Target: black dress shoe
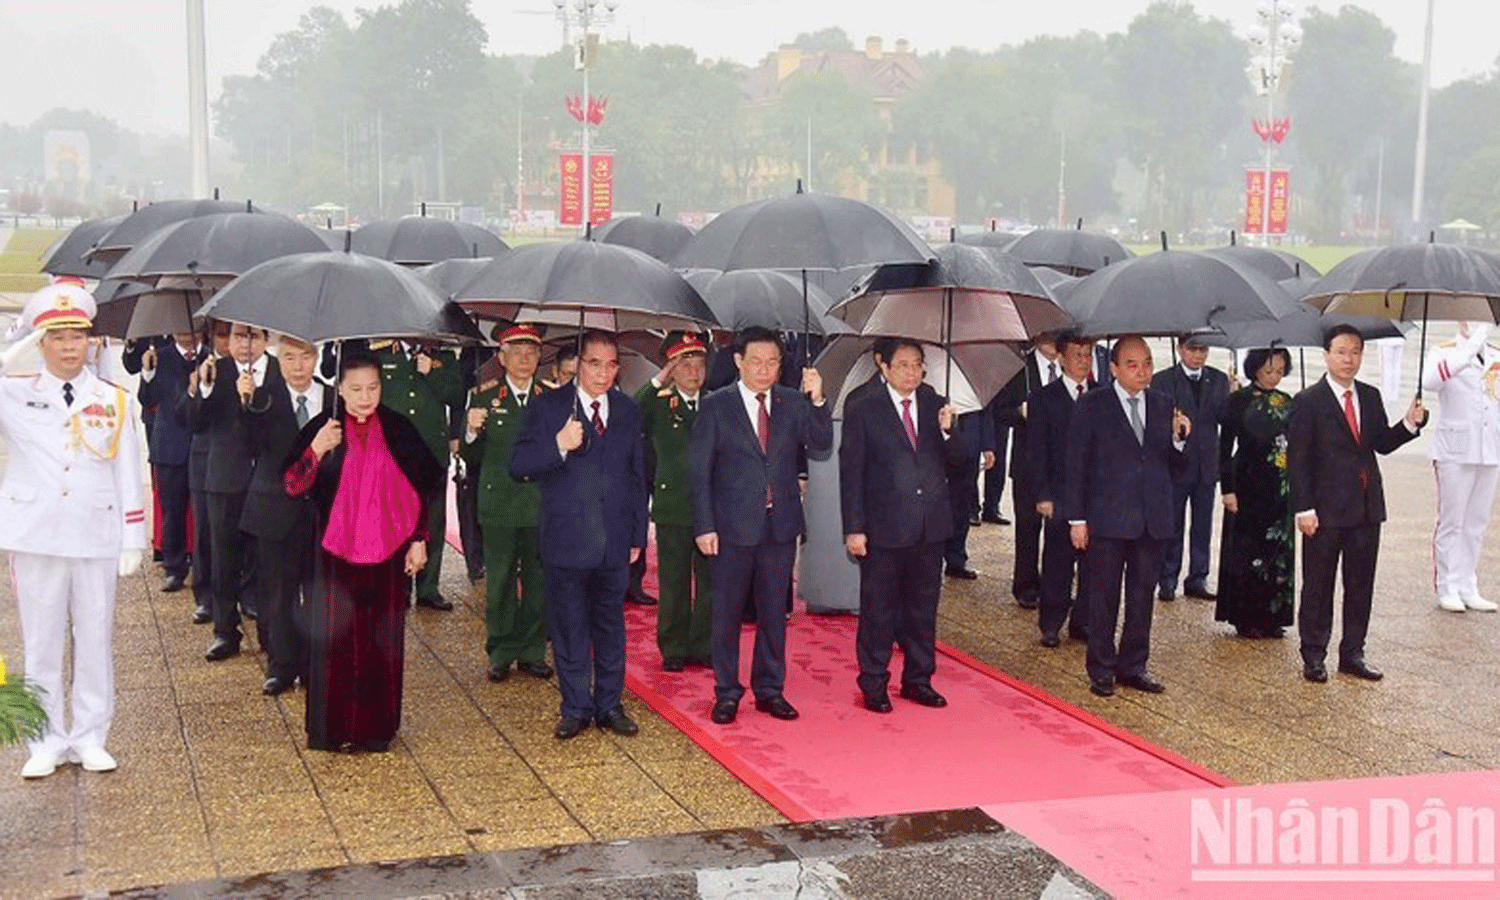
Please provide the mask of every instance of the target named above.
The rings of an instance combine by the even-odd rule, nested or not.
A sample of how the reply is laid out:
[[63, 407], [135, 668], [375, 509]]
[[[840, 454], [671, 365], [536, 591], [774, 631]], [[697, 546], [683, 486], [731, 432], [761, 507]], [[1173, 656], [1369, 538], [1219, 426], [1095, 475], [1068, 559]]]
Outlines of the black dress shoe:
[[497, 683], [504, 682], [509, 678], [510, 672], [510, 662], [502, 665], [490, 665], [487, 672], [487, 677], [489, 681]]
[[1001, 525], [1010, 524], [1010, 521], [997, 512], [992, 512], [986, 511], [981, 514], [982, 521], [987, 523]]
[[1070, 639], [1087, 642], [1088, 638], [1086, 630], [1079, 628], [1070, 627], [1068, 630], [1068, 636]]
[[1090, 685], [1090, 692], [1099, 697], [1111, 697], [1114, 693], [1114, 689], [1113, 682], [1108, 680], [1091, 680]]
[[517, 671], [539, 679], [549, 679], [554, 673], [554, 669], [543, 661], [518, 661], [516, 664]]
[[721, 700], [715, 702], [711, 712], [711, 721], [717, 724], [729, 724], [735, 721], [737, 716], [738, 702], [729, 700]]
[[947, 706], [947, 700], [928, 684], [908, 684], [901, 687], [898, 696], [924, 706], [934, 708], [942, 708]]
[[239, 607], [242, 616], [247, 619], [253, 620], [258, 619], [258, 608], [254, 603], [242, 602]]
[[1035, 596], [1025, 596], [1016, 598], [1017, 605], [1022, 609], [1033, 610], [1039, 608], [1039, 598]]
[[713, 664], [711, 658], [707, 657], [690, 657], [685, 661], [689, 664], [711, 669]]
[[268, 696], [276, 696], [293, 689], [295, 685], [295, 679], [286, 679], [273, 676], [265, 679], [262, 688], [262, 694]]
[[1383, 677], [1383, 672], [1368, 664], [1363, 658], [1357, 658], [1346, 661], [1339, 662], [1338, 671], [1344, 674], [1348, 674], [1361, 679], [1372, 681], [1380, 681]]
[[1184, 595], [1190, 598], [1213, 601], [1211, 600], [1216, 600], [1216, 594], [1210, 591], [1204, 586], [1189, 586], [1184, 588]]
[[365, 752], [378, 753], [383, 753], [388, 752], [391, 741], [388, 739], [367, 739], [358, 742], [356, 746], [358, 750]]
[[793, 720], [799, 717], [798, 711], [781, 695], [776, 695], [764, 698], [756, 698], [755, 707], [758, 711], [767, 713], [773, 717], [782, 720]]
[[1317, 683], [1326, 683], [1328, 679], [1326, 667], [1322, 663], [1304, 664], [1303, 676], [1306, 681]]
[[1260, 628], [1252, 626], [1236, 626], [1236, 633], [1238, 637], [1250, 639], [1257, 639], [1265, 637], [1265, 633]]
[[947, 577], [963, 580], [975, 580], [979, 578], [979, 573], [972, 569], [965, 567], [956, 568], [948, 567], [945, 572]]
[[608, 713], [597, 718], [596, 723], [600, 729], [612, 731], [616, 734], [624, 736], [632, 736], [638, 733], [639, 729], [638, 724], [630, 718], [621, 705]]
[[1049, 648], [1055, 648], [1060, 646], [1061, 641], [1057, 632], [1048, 631], [1042, 633], [1040, 642], [1042, 646]]
[[969, 519], [969, 525], [972, 527], [981, 527], [982, 518], [978, 515], [972, 515]]
[[208, 661], [221, 661], [239, 655], [241, 651], [239, 642], [216, 637], [205, 651], [204, 658]]
[[478, 569], [468, 571], [467, 576], [471, 583], [477, 583], [483, 580], [486, 576], [486, 571], [483, 567]]
[[589, 724], [587, 719], [571, 716], [562, 716], [559, 721], [554, 731], [554, 737], [559, 740], [566, 740], [574, 737], [581, 733]]
[[453, 603], [440, 595], [436, 595], [431, 597], [419, 597], [417, 600], [417, 605], [440, 611], [450, 611], [454, 608]]
[[179, 575], [168, 575], [159, 589], [163, 593], [174, 593], [182, 590], [185, 585], [185, 580], [183, 576]]
[[164, 556], [163, 551], [159, 550], [153, 550], [152, 557], [152, 562], [161, 562], [164, 560]]
[[1171, 602], [1176, 600], [1176, 594], [1172, 589], [1166, 588], [1159, 588], [1157, 594], [1157, 600], [1165, 602]]
[[199, 605], [195, 607], [192, 619], [193, 624], [206, 624], [212, 622], [212, 612], [210, 607], [205, 605]]
[[658, 599], [642, 590], [632, 587], [627, 592], [625, 596], [626, 601], [632, 603], [649, 606], [658, 604]]
[[666, 657], [661, 664], [664, 671], [673, 672], [682, 672], [685, 668], [685, 660], [680, 657]]
[[862, 702], [864, 707], [871, 712], [880, 713], [891, 713], [893, 708], [888, 695], [884, 690], [877, 694], [863, 694]]
[[1165, 686], [1148, 674], [1143, 673], [1138, 675], [1122, 676], [1117, 679], [1118, 684], [1148, 693], [1158, 694], [1165, 692]]

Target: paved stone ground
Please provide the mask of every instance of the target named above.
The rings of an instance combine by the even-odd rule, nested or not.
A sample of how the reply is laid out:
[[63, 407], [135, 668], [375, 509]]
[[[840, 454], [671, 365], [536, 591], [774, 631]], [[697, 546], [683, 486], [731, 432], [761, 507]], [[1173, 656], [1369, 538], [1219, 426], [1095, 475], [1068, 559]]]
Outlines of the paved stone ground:
[[[460, 606], [451, 614], [419, 610], [410, 618], [405, 713], [400, 737], [388, 755], [342, 756], [305, 751], [300, 691], [270, 700], [259, 695], [263, 659], [253, 652], [218, 665], [201, 660], [209, 632], [189, 624], [190, 598], [156, 593], [154, 570], [122, 583], [116, 630], [119, 710], [110, 745], [122, 764], [115, 774], [91, 775], [69, 766], [39, 784], [20, 780], [21, 750], [0, 751], [0, 857], [8, 860], [0, 897], [45, 897], [297, 870], [324, 870], [402, 860], [467, 860], [510, 849], [776, 825], [782, 817], [633, 697], [626, 706], [642, 723], [642, 735], [626, 740], [595, 732], [560, 746], [550, 735], [557, 704], [553, 685], [518, 676], [498, 686], [483, 680], [481, 594], [463, 581], [461, 563], [450, 552], [444, 589]], [[1439, 613], [1431, 597], [1432, 474], [1417, 442], [1384, 461], [1392, 517], [1384, 537], [1368, 656], [1388, 677], [1377, 685], [1335, 675], [1326, 686], [1302, 682], [1294, 641], [1242, 641], [1212, 619], [1211, 604], [1190, 600], [1157, 605], [1152, 669], [1169, 687], [1160, 697], [1126, 692], [1106, 701], [1089, 695], [1077, 642], [1052, 651], [1038, 646], [1033, 615], [1009, 599], [1010, 530], [986, 525], [970, 541], [980, 581], [947, 585], [939, 635], [964, 651], [1158, 744], [1245, 783], [1500, 767], [1499, 615]], [[894, 896], [916, 868], [902, 869], [902, 857], [879, 849], [859, 854], [848, 896]], [[0, 653], [19, 665], [19, 635], [9, 578], [0, 579]], [[556, 884], [525, 896], [636, 896], [592, 882], [587, 892]], [[1001, 867], [966, 870], [985, 888], [950, 895], [997, 895]], [[1492, 550], [1484, 562], [1480, 581], [1500, 595], [1500, 560]], [[652, 896], [696, 896], [680, 870]], [[298, 876], [268, 876], [261, 884], [309, 884]]]

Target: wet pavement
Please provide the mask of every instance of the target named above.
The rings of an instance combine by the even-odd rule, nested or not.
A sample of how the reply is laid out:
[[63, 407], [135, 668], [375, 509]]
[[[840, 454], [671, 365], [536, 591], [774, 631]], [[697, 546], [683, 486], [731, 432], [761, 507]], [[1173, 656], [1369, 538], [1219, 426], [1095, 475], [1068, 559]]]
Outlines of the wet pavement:
[[[208, 627], [190, 625], [190, 594], [160, 594], [155, 568], [122, 583], [116, 629], [119, 710], [110, 743], [120, 771], [96, 776], [69, 765], [41, 783], [20, 780], [23, 750], [0, 750], [0, 897], [53, 897], [170, 885], [135, 896], [768, 896], [959, 896], [1072, 897], [1087, 886], [1019, 836], [974, 821], [971, 814], [788, 826], [777, 812], [642, 703], [626, 697], [642, 734], [626, 739], [595, 731], [561, 745], [551, 737], [558, 702], [553, 684], [518, 675], [496, 685], [484, 678], [482, 591], [465, 582], [461, 561], [450, 551], [443, 589], [458, 605], [452, 613], [416, 610], [409, 621], [404, 720], [391, 753], [347, 756], [306, 751], [301, 692], [262, 697], [263, 657], [253, 651], [219, 664], [202, 660]], [[1295, 639], [1245, 641], [1212, 619], [1212, 604], [1188, 599], [1156, 604], [1152, 666], [1168, 692], [1096, 698], [1088, 693], [1080, 643], [1041, 648], [1033, 617], [1009, 598], [1011, 530], [986, 524], [970, 537], [978, 581], [946, 583], [939, 636], [959, 649], [1156, 744], [1244, 783], [1500, 768], [1500, 614], [1440, 613], [1432, 600], [1430, 541], [1435, 502], [1431, 469], [1418, 442], [1383, 461], [1392, 518], [1385, 528], [1367, 656], [1387, 677], [1375, 685], [1335, 674], [1325, 686], [1302, 681]], [[0, 577], [0, 651], [18, 668], [21, 644], [9, 579]], [[1500, 559], [1491, 549], [1481, 568], [1481, 584], [1500, 595]], [[895, 848], [878, 835], [905, 829], [929, 838]], [[806, 835], [860, 835], [818, 844]]]

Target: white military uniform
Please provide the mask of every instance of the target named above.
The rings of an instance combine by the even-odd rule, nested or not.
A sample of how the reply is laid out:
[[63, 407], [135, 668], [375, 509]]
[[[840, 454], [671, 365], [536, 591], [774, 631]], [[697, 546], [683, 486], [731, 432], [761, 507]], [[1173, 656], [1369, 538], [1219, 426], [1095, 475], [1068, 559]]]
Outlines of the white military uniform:
[[[44, 368], [41, 374], [0, 377], [0, 434], [7, 445], [8, 460], [0, 490], [0, 550], [10, 550], [22, 631], [26, 677], [46, 691], [41, 701], [49, 719], [45, 735], [30, 745], [34, 757], [43, 752], [61, 760], [87, 749], [104, 749], [114, 710], [112, 636], [117, 576], [124, 550], [144, 551], [146, 544], [138, 412], [129, 393], [97, 377], [86, 367], [68, 383], [72, 404], [65, 402], [65, 382]], [[73, 669], [70, 725], [65, 724], [63, 663], [71, 619]], [[59, 302], [84, 307], [84, 321], [92, 317], [93, 300], [85, 294]], [[43, 329], [45, 318], [30, 303], [23, 315]]]
[[1466, 607], [1494, 610], [1478, 593], [1477, 570], [1483, 541], [1500, 473], [1500, 349], [1470, 340], [1445, 345], [1429, 355], [1423, 371], [1423, 389], [1438, 392], [1439, 406], [1436, 426], [1431, 433], [1429, 453], [1437, 478], [1439, 506], [1434, 541], [1435, 585], [1442, 608], [1459, 611]]

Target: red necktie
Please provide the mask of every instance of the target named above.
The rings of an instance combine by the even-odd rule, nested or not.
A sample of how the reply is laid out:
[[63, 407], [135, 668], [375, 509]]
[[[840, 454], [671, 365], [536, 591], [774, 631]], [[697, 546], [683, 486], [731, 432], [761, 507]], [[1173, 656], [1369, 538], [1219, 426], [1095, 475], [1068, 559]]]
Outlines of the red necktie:
[[759, 405], [759, 410], [757, 420], [757, 436], [760, 448], [763, 454], [768, 451], [768, 438], [770, 419], [766, 401], [766, 394], [762, 392], [755, 395]]
[[592, 414], [591, 420], [593, 428], [597, 435], [602, 437], [605, 433], [605, 424], [600, 413], [600, 401], [596, 400], [591, 402]]
[[1343, 394], [1343, 409], [1347, 423], [1356, 442], [1360, 443], [1360, 431], [1353, 404], [1353, 393], [1352, 389], [1346, 389]]
[[901, 401], [902, 407], [902, 422], [909, 442], [913, 450], [917, 450], [917, 437], [914, 422], [912, 418], [910, 409], [912, 400], [908, 398]]
[[1084, 385], [1081, 383], [1076, 386], [1076, 393], [1078, 398], [1081, 398], [1083, 396], [1085, 389]]

